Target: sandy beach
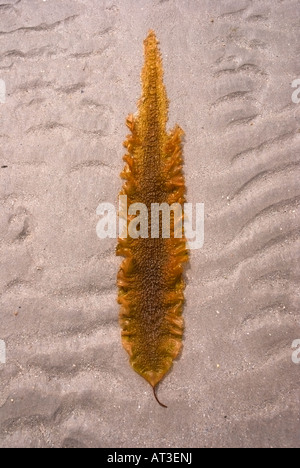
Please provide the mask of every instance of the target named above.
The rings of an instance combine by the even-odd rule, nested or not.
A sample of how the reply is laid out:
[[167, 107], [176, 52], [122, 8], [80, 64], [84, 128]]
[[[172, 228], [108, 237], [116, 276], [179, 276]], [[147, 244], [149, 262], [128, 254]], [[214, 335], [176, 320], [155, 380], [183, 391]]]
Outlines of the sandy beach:
[[[6, 345], [6, 362], [0, 363], [0, 448], [109, 447], [189, 448], [194, 447], [300, 448], [300, 363], [293, 362], [293, 342], [300, 338], [299, 256], [300, 248], [300, 101], [293, 83], [300, 78], [299, 0], [8, 0], [0, 0], [0, 98], [5, 86], [5, 99], [0, 100], [0, 338]], [[185, 131], [184, 160], [188, 202], [205, 204], [205, 242], [202, 249], [192, 251], [186, 275], [185, 331], [183, 352], [159, 387], [159, 396], [169, 409], [163, 409], [155, 402], [150, 386], [129, 367], [128, 357], [121, 344], [118, 316], [116, 277], [121, 260], [115, 256], [116, 240], [97, 238], [97, 206], [104, 201], [117, 205], [126, 133], [125, 118], [134, 111], [141, 92], [140, 75], [143, 59], [143, 41], [151, 27], [160, 41], [170, 108], [169, 128], [178, 123]]]

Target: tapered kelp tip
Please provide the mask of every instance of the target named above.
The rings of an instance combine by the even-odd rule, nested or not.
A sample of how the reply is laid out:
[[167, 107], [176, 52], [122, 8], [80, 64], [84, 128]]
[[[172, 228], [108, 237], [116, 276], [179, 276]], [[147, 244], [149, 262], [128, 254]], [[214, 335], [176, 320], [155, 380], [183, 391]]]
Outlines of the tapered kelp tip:
[[157, 38], [156, 37], [156, 34], [154, 30], [152, 29], [151, 28], [148, 32], [148, 37], [147, 35], [148, 38], [153, 37]]
[[148, 32], [146, 39], [144, 41], [145, 46], [152, 46], [156, 47], [159, 43], [159, 39], [158, 41], [156, 34], [154, 30], [150, 29]]
[[167, 406], [160, 402], [159, 398], [158, 400], [157, 391], [157, 386], [153, 386], [153, 390], [154, 396], [159, 405], [164, 408], [168, 408]]

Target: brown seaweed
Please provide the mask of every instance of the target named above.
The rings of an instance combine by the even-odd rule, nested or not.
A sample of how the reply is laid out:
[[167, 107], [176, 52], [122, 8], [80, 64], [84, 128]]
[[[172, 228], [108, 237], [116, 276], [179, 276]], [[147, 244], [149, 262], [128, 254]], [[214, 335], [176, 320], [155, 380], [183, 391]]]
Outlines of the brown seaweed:
[[[182, 346], [184, 289], [183, 267], [188, 258], [188, 252], [182, 227], [182, 238], [174, 238], [175, 225], [174, 214], [171, 218], [171, 238], [163, 238], [161, 225], [158, 238], [151, 238], [151, 217], [148, 218], [149, 238], [119, 238], [116, 254], [124, 257], [118, 276], [118, 284], [119, 290], [118, 301], [121, 305], [120, 318], [123, 345], [130, 357], [130, 362], [134, 370], [150, 383], [153, 388], [156, 399], [156, 386], [170, 369]], [[131, 132], [124, 143], [128, 153], [123, 158], [126, 164], [121, 176], [125, 181], [120, 195], [127, 195], [129, 206], [135, 202], [146, 204], [149, 214], [153, 203], [179, 203], [182, 207], [185, 201], [185, 183], [183, 175], [182, 140], [184, 133], [177, 124], [169, 134], [166, 129], [168, 114], [168, 101], [163, 81], [162, 61], [155, 33], [151, 31], [144, 42], [145, 62], [142, 72], [142, 96], [138, 104], [138, 116], [128, 115], [127, 126]], [[132, 220], [132, 216], [128, 216], [127, 224]]]

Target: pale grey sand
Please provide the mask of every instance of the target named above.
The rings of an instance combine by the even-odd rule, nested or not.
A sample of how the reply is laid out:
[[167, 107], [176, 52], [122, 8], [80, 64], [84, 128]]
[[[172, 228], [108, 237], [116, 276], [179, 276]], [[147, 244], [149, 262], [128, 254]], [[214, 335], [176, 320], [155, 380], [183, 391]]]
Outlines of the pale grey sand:
[[[0, 447], [300, 447], [299, 396], [300, 366], [292, 362], [292, 342], [300, 337], [299, 308], [299, 188], [300, 104], [292, 103], [292, 82], [300, 77], [299, 0], [201, 0], [63, 0], [0, 0], [0, 79], [6, 83], [6, 102], [1, 104], [0, 149], [0, 189], [1, 223], [0, 316], [0, 338], [7, 343], [7, 363], [0, 365]], [[140, 90], [140, 71], [142, 64], [142, 42], [149, 28], [154, 28], [161, 42], [167, 90], [170, 100], [170, 126], [178, 122], [186, 132], [185, 170], [189, 202], [205, 202], [205, 248], [192, 252], [187, 277], [184, 352], [158, 390], [161, 400], [169, 405], [168, 411], [158, 407], [147, 384], [132, 371], [120, 343], [115, 280], [120, 260], [114, 256], [115, 240], [100, 241], [96, 235], [96, 208], [101, 201], [115, 202], [120, 188], [126, 114], [135, 112]]]

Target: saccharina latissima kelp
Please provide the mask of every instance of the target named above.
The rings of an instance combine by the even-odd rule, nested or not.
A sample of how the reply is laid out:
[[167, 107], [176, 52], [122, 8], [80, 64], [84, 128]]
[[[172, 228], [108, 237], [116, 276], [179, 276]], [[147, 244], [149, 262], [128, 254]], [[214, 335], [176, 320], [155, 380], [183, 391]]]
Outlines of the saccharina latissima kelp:
[[[151, 219], [149, 215], [149, 238], [135, 238], [129, 236], [118, 241], [117, 254], [124, 257], [118, 276], [118, 284], [119, 290], [118, 301], [121, 305], [120, 318], [123, 345], [130, 357], [130, 362], [134, 370], [151, 384], [157, 401], [156, 386], [170, 369], [182, 346], [183, 324], [182, 314], [184, 299], [184, 285], [183, 274], [184, 264], [188, 259], [188, 254], [185, 237], [174, 238], [175, 223], [174, 216], [171, 220], [171, 238], [163, 238], [160, 231], [159, 238], [151, 238]], [[182, 207], [185, 201], [185, 183], [183, 175], [182, 142], [183, 132], [178, 125], [169, 134], [166, 129], [168, 114], [168, 102], [163, 80], [162, 60], [155, 33], [151, 30], [144, 43], [145, 63], [142, 72], [142, 96], [138, 104], [138, 116], [129, 115], [126, 122], [130, 132], [124, 144], [127, 150], [124, 160], [126, 164], [121, 176], [125, 181], [120, 195], [127, 195], [129, 206], [134, 203], [142, 203], [146, 205], [150, 214], [152, 203], [179, 203]]]

